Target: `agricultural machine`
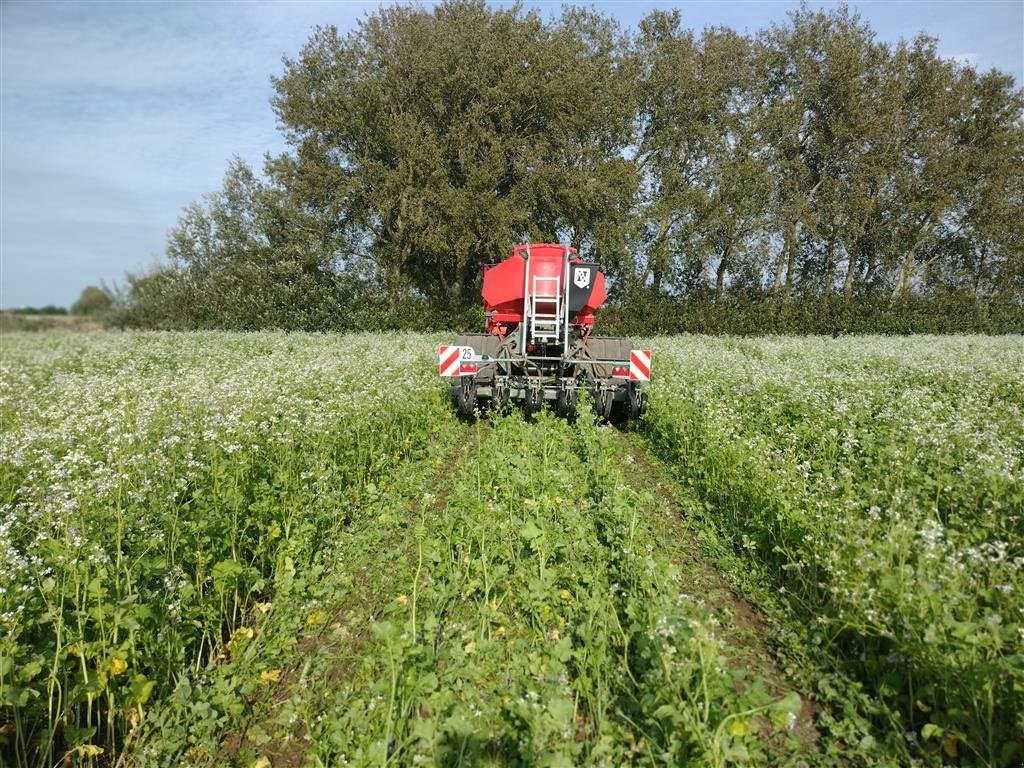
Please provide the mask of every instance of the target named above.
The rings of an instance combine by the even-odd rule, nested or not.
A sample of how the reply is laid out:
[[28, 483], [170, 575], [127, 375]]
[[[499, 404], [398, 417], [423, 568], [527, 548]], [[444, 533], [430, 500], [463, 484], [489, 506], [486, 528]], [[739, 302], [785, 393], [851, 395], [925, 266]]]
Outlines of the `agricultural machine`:
[[506, 408], [511, 401], [519, 402], [529, 414], [550, 403], [561, 416], [574, 417], [580, 390], [589, 390], [599, 417], [617, 423], [641, 417], [646, 409], [646, 396], [640, 384], [650, 379], [651, 351], [634, 349], [627, 338], [594, 336], [595, 311], [607, 298], [604, 276], [595, 264], [583, 262], [574, 248], [557, 244], [526, 244], [515, 247], [510, 258], [484, 269], [482, 293], [486, 324], [485, 332], [459, 334], [453, 344], [439, 347], [439, 375], [452, 379], [450, 391], [460, 415], [471, 416], [479, 408]]

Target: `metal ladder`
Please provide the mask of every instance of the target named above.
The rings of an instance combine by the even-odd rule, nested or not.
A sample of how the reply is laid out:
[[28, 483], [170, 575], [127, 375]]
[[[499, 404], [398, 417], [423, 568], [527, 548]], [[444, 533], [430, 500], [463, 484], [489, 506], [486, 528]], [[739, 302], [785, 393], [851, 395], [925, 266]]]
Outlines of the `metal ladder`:
[[[530, 341], [557, 342], [559, 338], [562, 321], [561, 281], [559, 276], [546, 276], [534, 275], [529, 299], [530, 315]], [[543, 311], [545, 308], [552, 311]]]

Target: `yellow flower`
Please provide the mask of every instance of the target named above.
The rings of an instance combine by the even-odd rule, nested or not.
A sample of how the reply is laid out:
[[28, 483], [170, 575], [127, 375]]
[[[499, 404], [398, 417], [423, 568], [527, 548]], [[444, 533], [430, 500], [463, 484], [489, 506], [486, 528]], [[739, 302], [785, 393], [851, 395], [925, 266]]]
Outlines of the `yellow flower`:
[[281, 669], [271, 669], [267, 670], [261, 671], [260, 676], [260, 682], [278, 682], [280, 679], [282, 671]]
[[565, 601], [572, 601], [572, 595], [568, 589], [562, 589], [559, 593], [560, 598]]
[[256, 602], [255, 607], [261, 614], [265, 614], [269, 612], [272, 607], [272, 603], [268, 601], [269, 602]]
[[315, 611], [307, 616], [306, 625], [309, 627], [317, 626], [324, 623], [326, 619], [325, 614], [321, 611]]
[[749, 730], [749, 721], [737, 719], [732, 722], [729, 729], [731, 734], [734, 736], [739, 737], [746, 735]]
[[950, 758], [957, 758], [959, 753], [958, 748], [958, 744], [959, 738], [955, 735], [949, 735], [942, 741], [942, 751]]
[[113, 657], [110, 661], [109, 668], [111, 675], [118, 676], [124, 673], [128, 667], [127, 661], [125, 659], [118, 657]]
[[250, 627], [243, 626], [234, 631], [228, 644], [235, 642], [243, 638], [250, 639], [254, 638], [254, 630]]
[[396, 602], [402, 605], [407, 604], [408, 600], [407, 596], [404, 594], [399, 594], [396, 598]]

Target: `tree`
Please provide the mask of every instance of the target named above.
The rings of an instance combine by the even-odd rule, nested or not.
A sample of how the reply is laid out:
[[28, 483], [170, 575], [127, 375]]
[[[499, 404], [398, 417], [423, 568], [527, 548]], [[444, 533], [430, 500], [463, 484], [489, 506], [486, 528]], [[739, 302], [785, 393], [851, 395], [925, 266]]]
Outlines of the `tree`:
[[1024, 295], [1024, 94], [1009, 77], [943, 60], [929, 37], [890, 45], [877, 42], [870, 27], [844, 4], [825, 11], [800, 7], [786, 22], [751, 37], [726, 29], [687, 30], [678, 11], [652, 11], [630, 38], [610, 18], [571, 6], [547, 21], [518, 5], [494, 9], [482, 0], [445, 0], [432, 7], [398, 6], [377, 10], [345, 36], [332, 27], [320, 27], [275, 81], [274, 106], [290, 150], [266, 161], [263, 178], [236, 159], [219, 191], [187, 207], [167, 239], [170, 264], [129, 280], [132, 300], [166, 326], [318, 329], [399, 323], [422, 310], [449, 313], [477, 304], [481, 265], [504, 258], [511, 244], [528, 240], [569, 241], [610, 274], [613, 301], [663, 307], [692, 299], [717, 318], [766, 296], [807, 301], [807, 307], [778, 308], [773, 316], [809, 317], [841, 294], [843, 318], [857, 317], [850, 304], [879, 307], [905, 296], [1019, 303]]
[[620, 47], [615, 22], [592, 13], [569, 9], [558, 22], [546, 26], [535, 12], [523, 13], [520, 7], [492, 10], [481, 0], [454, 0], [430, 9], [397, 6], [377, 12], [344, 38], [332, 27], [318, 28], [297, 59], [285, 61], [285, 73], [275, 80], [275, 108], [293, 151], [272, 163], [272, 171], [300, 208], [316, 212], [329, 226], [334, 239], [373, 261], [394, 303], [412, 291], [456, 306], [476, 302], [480, 266], [503, 257], [514, 240], [568, 238], [578, 246], [597, 250], [617, 241], [604, 222], [626, 214], [634, 185], [619, 151], [627, 140], [632, 110], [625, 80], [616, 67]]
[[761, 228], [767, 200], [767, 174], [756, 132], [757, 114], [751, 99], [754, 74], [750, 39], [727, 29], [707, 29], [699, 40], [681, 27], [680, 13], [656, 11], [642, 20], [633, 53], [639, 73], [638, 135], [636, 161], [642, 181], [643, 244], [647, 257], [643, 281], [660, 293], [667, 278], [685, 292], [702, 288], [707, 272], [713, 273], [716, 299], [721, 297], [728, 272], [756, 251], [751, 240]]
[[968, 68], [961, 75], [967, 79], [967, 103], [959, 116], [956, 141], [966, 166], [965, 179], [955, 190], [951, 232], [946, 237], [948, 251], [939, 261], [935, 274], [947, 287], [967, 291], [980, 301], [995, 295], [1018, 301], [1024, 298], [1024, 221], [1020, 214], [1024, 206], [1024, 92], [1014, 88], [1013, 77], [993, 71], [979, 75]]
[[187, 207], [167, 237], [170, 268], [139, 277], [133, 284], [136, 291], [152, 300], [168, 301], [172, 298], [183, 306], [168, 310], [167, 316], [179, 316], [183, 311], [193, 327], [223, 327], [241, 329], [280, 327], [314, 330], [331, 326], [340, 310], [339, 293], [343, 289], [338, 255], [317, 219], [296, 207], [282, 189], [259, 179], [245, 163], [237, 158], [230, 163], [221, 190]]
[[[886, 50], [873, 41], [873, 33], [857, 14], [842, 5], [828, 12], [803, 8], [790, 14], [790, 24], [773, 26], [759, 37], [758, 65], [763, 117], [759, 124], [774, 188], [771, 215], [775, 230], [781, 234], [781, 246], [772, 271], [772, 293], [790, 295], [799, 277], [820, 293], [831, 294], [844, 253], [847, 263], [842, 290], [847, 299], [852, 295], [862, 243], [860, 239], [876, 215], [874, 200], [886, 173], [885, 154], [895, 146], [894, 124], [880, 90]], [[804, 251], [804, 264], [797, 263], [801, 241], [814, 246]]]
[[83, 289], [78, 299], [71, 305], [70, 312], [74, 315], [101, 315], [111, 311], [113, 299], [109, 292], [99, 287], [90, 285]]
[[958, 75], [953, 64], [938, 57], [935, 39], [920, 36], [910, 45], [900, 44], [894, 61], [896, 76], [900, 78], [901, 92], [894, 106], [905, 129], [891, 182], [893, 195], [889, 210], [888, 222], [894, 236], [891, 256], [895, 273], [891, 295], [895, 299], [909, 294], [918, 273], [934, 264], [938, 250], [932, 247], [942, 232], [955, 201], [955, 190], [967, 183], [965, 158], [956, 139], [955, 126], [965, 107], [969, 91], [969, 81]]

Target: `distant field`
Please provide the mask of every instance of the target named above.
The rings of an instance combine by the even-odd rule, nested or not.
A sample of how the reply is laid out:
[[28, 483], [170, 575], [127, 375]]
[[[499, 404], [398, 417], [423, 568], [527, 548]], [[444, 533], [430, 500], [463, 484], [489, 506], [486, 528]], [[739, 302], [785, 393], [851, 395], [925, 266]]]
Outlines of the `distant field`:
[[49, 315], [27, 314], [5, 311], [0, 311], [0, 332], [71, 330], [102, 330], [103, 326], [97, 319], [76, 315]]
[[120, 765], [772, 765], [907, 764], [1019, 765], [1024, 752], [1024, 339], [1018, 336], [804, 339], [655, 338], [649, 413], [640, 426], [625, 433], [581, 417], [571, 424], [544, 413], [528, 422], [518, 413], [459, 422], [436, 375], [436, 336], [410, 334], [14, 333], [6, 324], [0, 370], [0, 761], [15, 766]]

